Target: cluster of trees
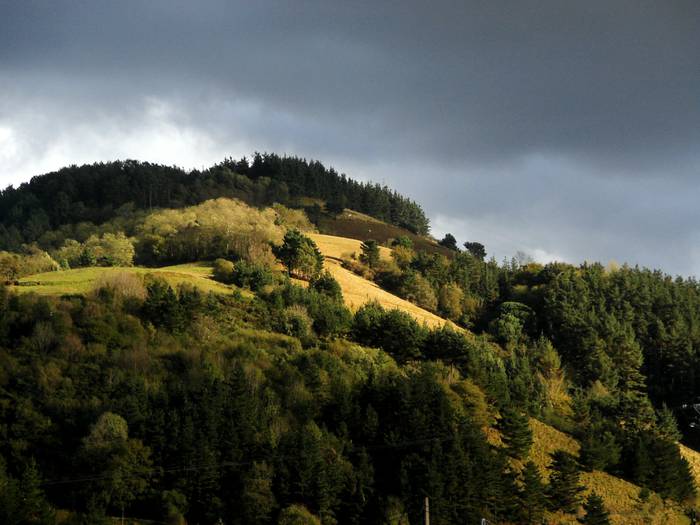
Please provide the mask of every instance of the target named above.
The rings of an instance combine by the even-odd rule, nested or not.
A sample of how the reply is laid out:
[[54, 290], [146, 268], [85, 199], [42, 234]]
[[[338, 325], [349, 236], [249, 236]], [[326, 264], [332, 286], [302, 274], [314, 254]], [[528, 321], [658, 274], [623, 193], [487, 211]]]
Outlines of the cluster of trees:
[[[488, 444], [483, 429], [497, 411], [479, 385], [490, 382], [485, 378], [460, 376], [445, 365], [423, 358], [403, 366], [383, 351], [360, 347], [340, 334], [360, 342], [368, 311], [353, 316], [343, 305], [339, 287], [328, 274], [321, 274], [306, 289], [289, 283], [256, 297], [204, 295], [188, 287], [174, 290], [158, 279], [145, 283], [143, 294], [108, 286], [89, 296], [57, 299], [13, 295], [0, 288], [0, 436], [0, 514], [8, 522], [54, 523], [55, 509], [70, 509], [69, 523], [101, 523], [109, 514], [205, 523], [283, 523], [301, 515], [325, 523], [375, 523], [400, 515], [419, 521], [425, 494], [430, 496], [433, 519], [444, 524], [485, 519], [520, 521], [538, 510], [525, 502], [517, 483], [523, 476], [509, 466], [506, 451]], [[462, 335], [452, 332], [443, 335], [456, 346], [470, 344]], [[489, 358], [476, 351], [471, 359], [498, 359], [493, 349]], [[510, 391], [508, 373], [503, 366], [505, 391]]]
[[473, 328], [482, 320], [490, 307], [497, 303], [500, 296], [500, 285], [499, 280], [503, 269], [493, 260], [485, 261], [467, 252], [455, 252], [452, 257], [415, 249], [409, 237], [402, 236], [392, 241], [392, 260], [380, 260], [379, 247], [375, 240], [369, 239], [362, 244], [359, 261], [347, 261], [346, 265], [354, 271], [374, 280], [385, 289], [463, 326]]
[[413, 201], [384, 186], [378, 184], [357, 182], [316, 161], [309, 161], [295, 157], [281, 156], [271, 153], [260, 154], [256, 153], [250, 162], [244, 158], [240, 160], [226, 159], [220, 166], [248, 177], [254, 181], [268, 178], [284, 185], [292, 198], [302, 196], [322, 199], [327, 202], [328, 211], [337, 213], [347, 207], [374, 217], [388, 223], [405, 228], [417, 234], [426, 235], [429, 230], [429, 222], [420, 206]]
[[[276, 263], [271, 246], [281, 243], [286, 229], [292, 227], [307, 231], [314, 228], [302, 211], [289, 209], [281, 205], [260, 210], [233, 199], [215, 199], [188, 208], [161, 210], [150, 213], [122, 215], [98, 227], [65, 228], [47, 233], [53, 247], [47, 252], [34, 245], [25, 245], [18, 253], [0, 252], [0, 275], [8, 282], [23, 276], [41, 272], [90, 266], [131, 266], [135, 263], [146, 265], [160, 265], [223, 258], [246, 261], [265, 272], [264, 279]], [[78, 239], [64, 236], [77, 233]]]
[[178, 168], [130, 160], [69, 167], [48, 174], [37, 176], [15, 188], [11, 186], [0, 192], [0, 250], [18, 251], [22, 245], [37, 242], [43, 249], [56, 248], [68, 237], [84, 242], [75, 232], [64, 231], [59, 243], [49, 231], [70, 230], [69, 225], [92, 228], [115, 218], [157, 208], [180, 208], [223, 197], [240, 199], [251, 205], [260, 206], [276, 203], [287, 204], [301, 197], [312, 197], [331, 202], [329, 209], [337, 210], [346, 206], [421, 234], [428, 233], [429, 221], [418, 204], [385, 187], [374, 184], [357, 182], [318, 162], [291, 157], [256, 153], [250, 162], [245, 158], [238, 160], [228, 159], [204, 171], [195, 170], [188, 172]]
[[62, 247], [52, 252], [52, 257], [63, 269], [94, 266], [133, 266], [135, 251], [133, 242], [122, 232], [115, 233], [105, 233], [101, 235], [92, 235], [84, 242], [80, 242], [73, 239], [67, 239]]
[[[700, 387], [695, 378], [700, 371], [700, 288], [694, 279], [674, 279], [659, 272], [627, 267], [604, 269], [600, 264], [575, 266], [557, 263], [541, 266], [522, 256], [500, 264], [482, 259], [485, 251], [480, 243], [469, 243], [465, 251], [456, 250], [453, 257], [415, 252], [406, 238], [394, 242], [392, 262], [379, 260], [376, 242], [365, 241], [359, 260], [380, 285], [411, 301], [488, 337], [506, 352], [518, 373], [514, 383], [536, 385], [528, 394], [533, 403], [526, 407], [529, 414], [545, 418], [581, 439], [584, 466], [617, 474], [668, 497], [683, 500], [695, 491], [687, 462], [679, 454], [677, 442], [680, 438], [696, 446], [700, 443], [695, 410], [682, 411], [700, 396]], [[405, 342], [396, 337], [399, 313], [390, 313], [387, 324], [377, 323], [374, 313], [367, 325], [365, 344], [380, 346], [381, 333], [387, 333], [386, 349], [400, 359], [424, 356], [445, 359], [422, 347], [425, 337], [417, 326]], [[531, 349], [549, 347], [547, 360], [555, 367], [542, 366]], [[571, 411], [565, 405], [573, 406], [573, 416], [559, 417]], [[677, 429], [676, 418], [680, 418], [682, 434]], [[561, 373], [560, 360], [568, 373]]]
[[33, 246], [25, 246], [19, 253], [0, 251], [0, 281], [5, 282], [12, 282], [21, 277], [33, 274], [59, 270], [59, 265], [48, 253]]

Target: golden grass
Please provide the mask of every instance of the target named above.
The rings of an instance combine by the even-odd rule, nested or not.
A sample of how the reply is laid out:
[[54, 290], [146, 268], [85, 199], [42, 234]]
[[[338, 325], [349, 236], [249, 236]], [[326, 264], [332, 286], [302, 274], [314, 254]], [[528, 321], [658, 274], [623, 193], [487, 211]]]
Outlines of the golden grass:
[[[594, 491], [601, 496], [611, 516], [611, 523], [636, 525], [649, 524], [686, 524], [691, 523], [679, 507], [669, 502], [662, 501], [660, 497], [654, 494], [645, 503], [639, 500], [640, 487], [636, 485], [601, 471], [582, 472], [581, 481], [585, 487], [584, 496]], [[544, 477], [548, 480], [549, 474], [547, 468], [550, 462], [550, 454], [556, 450], [561, 449], [578, 456], [580, 446], [573, 438], [535, 419], [530, 420], [534, 442], [529, 458], [540, 468]], [[575, 516], [558, 513], [550, 513], [547, 518], [549, 523], [574, 524], [578, 523]]]
[[19, 280], [22, 285], [10, 287], [20, 293], [35, 293], [42, 295], [85, 294], [91, 291], [100, 280], [110, 275], [121, 273], [128, 273], [140, 275], [153, 274], [166, 280], [171, 286], [175, 287], [181, 284], [192, 284], [204, 292], [212, 292], [222, 294], [231, 294], [233, 289], [211, 279], [212, 267], [204, 263], [191, 263], [159, 268], [127, 267], [91, 267], [37, 274], [25, 277]]
[[[353, 253], [358, 257], [361, 253], [361, 247], [362, 241], [348, 238], [321, 234], [307, 234], [316, 244], [325, 257], [340, 259], [350, 259]], [[380, 246], [380, 258], [387, 260], [391, 260], [391, 249]]]
[[448, 321], [436, 315], [390, 293], [382, 289], [374, 283], [359, 276], [342, 267], [337, 260], [327, 259], [324, 266], [340, 284], [345, 302], [353, 312], [369, 301], [376, 301], [385, 308], [390, 309], [397, 308], [406, 312], [416, 319], [419, 323], [425, 323], [430, 327], [443, 326]]
[[[351, 310], [355, 311], [369, 301], [376, 301], [386, 309], [400, 309], [415, 318], [418, 322], [423, 323], [432, 328], [442, 326], [446, 323], [455, 326], [450, 322], [432, 313], [382, 289], [376, 284], [361, 277], [342, 267], [340, 259], [349, 259], [352, 253], [360, 254], [361, 241], [347, 238], [320, 234], [309, 234], [326, 258], [324, 266], [340, 284], [346, 304]], [[391, 259], [391, 249], [380, 246], [380, 258]]]

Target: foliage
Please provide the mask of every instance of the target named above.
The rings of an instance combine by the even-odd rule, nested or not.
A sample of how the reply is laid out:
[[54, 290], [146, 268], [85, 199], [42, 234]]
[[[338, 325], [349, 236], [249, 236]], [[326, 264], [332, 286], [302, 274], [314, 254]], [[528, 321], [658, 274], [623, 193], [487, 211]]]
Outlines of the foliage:
[[52, 255], [64, 269], [91, 266], [132, 266], [135, 255], [135, 249], [131, 240], [127, 238], [123, 232], [115, 233], [105, 233], [100, 236], [92, 234], [85, 242], [81, 243], [73, 239], [66, 239], [62, 247], [54, 251]]
[[240, 259], [267, 264], [271, 263], [269, 244], [281, 242], [284, 230], [278, 223], [276, 211], [269, 208], [261, 211], [251, 207], [240, 201], [228, 199], [214, 199], [189, 208], [164, 210], [149, 214], [137, 227], [137, 255], [140, 262], [149, 264], [158, 263], [174, 263], [219, 258]]
[[533, 442], [532, 430], [529, 427], [529, 417], [512, 408], [507, 407], [502, 410], [501, 417], [498, 423], [498, 427], [501, 432], [501, 436], [509, 454], [515, 458], [521, 459], [526, 457]]
[[59, 266], [57, 262], [51, 258], [49, 254], [32, 247], [25, 247], [24, 253], [13, 253], [0, 251], [0, 280], [5, 281], [13, 281], [23, 276], [58, 270]]
[[473, 241], [469, 242], [469, 241], [464, 243], [464, 247], [469, 254], [475, 258], [481, 261], [485, 259], [486, 255], [486, 251], [484, 245], [478, 242]]
[[274, 279], [272, 271], [269, 267], [255, 262], [249, 262], [244, 259], [239, 260], [235, 263], [221, 258], [214, 261], [213, 276], [217, 281], [228, 284], [234, 284], [240, 287], [247, 287], [254, 291], [262, 290], [266, 286], [272, 283]]
[[313, 279], [319, 274], [322, 269], [323, 263], [323, 258], [314, 241], [297, 230], [289, 230], [285, 235], [281, 246], [275, 248], [274, 253], [282, 262], [287, 267], [288, 273], [309, 279]]
[[521, 522], [527, 524], [541, 523], [547, 504], [546, 493], [546, 487], [543, 482], [539, 469], [532, 461], [528, 461], [524, 466], [521, 475], [522, 486], [518, 493], [521, 509]]
[[450, 233], [446, 233], [444, 237], [439, 242], [440, 245], [444, 246], [449, 249], [454, 251], [458, 251], [457, 242], [454, 236]]
[[311, 281], [309, 288], [339, 303], [343, 302], [342, 290], [338, 282], [328, 271], [324, 271]]
[[423, 342], [427, 335], [427, 330], [419, 325], [411, 316], [397, 309], [391, 310], [386, 310], [377, 303], [367, 303], [359, 309], [355, 315], [352, 328], [353, 338], [364, 345], [381, 348], [385, 351], [399, 360], [403, 360], [420, 357], [422, 353]]
[[376, 268], [380, 261], [380, 257], [379, 246], [375, 240], [370, 239], [365, 241], [361, 244], [361, 248], [360, 261], [367, 265], [368, 267], [372, 269]]
[[407, 272], [403, 277], [400, 286], [400, 295], [404, 298], [430, 311], [435, 311], [437, 308], [437, 298], [433, 288], [430, 284], [429, 281], [417, 272]]
[[584, 504], [585, 514], [579, 521], [585, 525], [610, 525], [609, 514], [605, 508], [602, 498], [593, 491], [587, 498]]
[[324, 199], [337, 199], [342, 205], [421, 234], [428, 234], [429, 222], [418, 204], [378, 184], [356, 182], [317, 161], [308, 161], [298, 158], [256, 153], [250, 163], [246, 158], [238, 160], [228, 159], [204, 171], [194, 170], [187, 172], [178, 168], [131, 160], [67, 167], [58, 171], [38, 176], [17, 188], [11, 186], [0, 192], [0, 249], [18, 250], [22, 244], [43, 239], [55, 249], [67, 238], [85, 241], [73, 232], [56, 239], [45, 233], [73, 224], [101, 224], [112, 219], [134, 215], [140, 210], [152, 210], [156, 208], [179, 208], [218, 198], [238, 198], [252, 205], [282, 204], [301, 196]]
[[462, 305], [464, 297], [464, 292], [459, 286], [454, 283], [447, 283], [440, 288], [438, 296], [438, 312], [444, 317], [453, 321], [458, 321], [462, 315]]
[[583, 488], [579, 483], [580, 477], [580, 473], [578, 464], [575, 458], [570, 454], [562, 450], [557, 450], [551, 455], [552, 459], [550, 481], [548, 494], [551, 508], [569, 513], [574, 513], [580, 504], [580, 497], [579, 495]]

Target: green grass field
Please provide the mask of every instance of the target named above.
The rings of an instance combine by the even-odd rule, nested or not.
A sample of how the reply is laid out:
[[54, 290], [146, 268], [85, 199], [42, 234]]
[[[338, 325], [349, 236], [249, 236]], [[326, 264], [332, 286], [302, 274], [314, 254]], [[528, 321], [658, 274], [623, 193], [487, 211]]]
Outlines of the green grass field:
[[217, 282], [212, 279], [212, 268], [210, 264], [198, 262], [157, 268], [131, 267], [92, 267], [36, 274], [19, 279], [19, 285], [10, 287], [20, 293], [36, 293], [42, 295], [86, 294], [92, 290], [101, 280], [110, 275], [122, 273], [130, 273], [144, 276], [149, 274], [161, 277], [174, 287], [184, 283], [193, 285], [205, 292], [228, 294], [232, 293], [233, 288]]

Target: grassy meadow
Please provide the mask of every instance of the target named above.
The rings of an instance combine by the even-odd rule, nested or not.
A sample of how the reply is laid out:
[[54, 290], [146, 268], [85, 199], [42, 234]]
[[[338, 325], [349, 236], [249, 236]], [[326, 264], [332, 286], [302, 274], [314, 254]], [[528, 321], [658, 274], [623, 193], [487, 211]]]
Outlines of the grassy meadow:
[[233, 288], [215, 281], [211, 279], [212, 271], [211, 265], [204, 263], [189, 263], [159, 268], [129, 267], [90, 267], [36, 274], [18, 279], [19, 284], [10, 287], [20, 293], [36, 293], [40, 295], [62, 295], [85, 294], [93, 290], [100, 281], [110, 276], [125, 273], [135, 274], [144, 276], [149, 274], [162, 278], [175, 288], [181, 284], [190, 284], [205, 292], [211, 292], [223, 294], [232, 293]]

